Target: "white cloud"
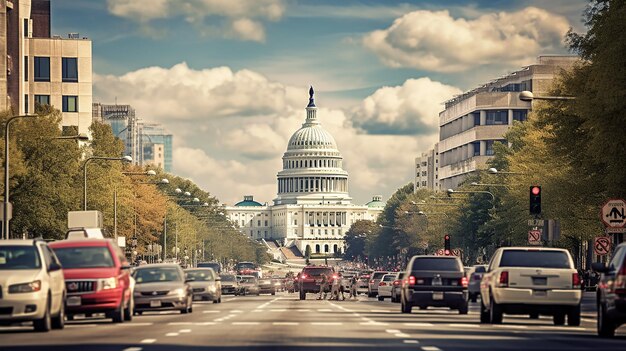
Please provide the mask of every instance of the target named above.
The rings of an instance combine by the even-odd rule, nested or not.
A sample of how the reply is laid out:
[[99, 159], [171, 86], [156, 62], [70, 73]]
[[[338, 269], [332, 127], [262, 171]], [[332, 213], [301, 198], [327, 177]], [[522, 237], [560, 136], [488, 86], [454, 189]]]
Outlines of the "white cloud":
[[[183, 2], [179, 0], [108, 0], [108, 11], [117, 16], [127, 18], [141, 23], [146, 33], [152, 32], [151, 27], [147, 24], [153, 20], [176, 17], [182, 17], [189, 23], [195, 26], [203, 34], [220, 33], [225, 36], [232, 37], [242, 40], [257, 41], [261, 42], [265, 40], [265, 30], [260, 20], [276, 21], [282, 17], [285, 11], [284, 0], [190, 0]], [[216, 22], [214, 18], [226, 19], [226, 24], [224, 28], [215, 30], [220, 27], [206, 22]]]
[[407, 79], [402, 86], [382, 87], [363, 100], [360, 105], [351, 111], [350, 116], [353, 124], [371, 134], [434, 135], [438, 130], [438, 113], [443, 109], [442, 102], [451, 98], [456, 94], [461, 94], [461, 89], [433, 81], [428, 78]]
[[[308, 102], [308, 87], [290, 87], [248, 70], [234, 72], [228, 67], [195, 70], [182, 63], [169, 68], [153, 67], [141, 69], [119, 76], [95, 76], [95, 102], [112, 103], [118, 96], [118, 103], [134, 105], [138, 117], [146, 121], [163, 123], [174, 135], [174, 173], [191, 179], [225, 203], [232, 204], [240, 200], [243, 195], [252, 194], [259, 202], [271, 202], [276, 196], [276, 174], [281, 168], [281, 159], [290, 137], [304, 122], [306, 114], [304, 108]], [[417, 153], [428, 148], [435, 139], [432, 135], [424, 136], [371, 135], [354, 126], [352, 114], [348, 114], [342, 109], [326, 109], [324, 91], [317, 91], [318, 114], [323, 126], [334, 136], [344, 157], [346, 169], [350, 174], [350, 191], [355, 203], [366, 203], [374, 194], [391, 195], [397, 188], [411, 181], [414, 157]], [[407, 90], [415, 83], [411, 81], [400, 87], [386, 88], [397, 93]], [[375, 108], [380, 110], [380, 94], [376, 93], [367, 99], [375, 100]], [[432, 90], [438, 83], [427, 80], [417, 80]], [[417, 102], [437, 105], [439, 101]], [[403, 108], [410, 110], [408, 101]]]
[[563, 38], [570, 26], [566, 18], [535, 7], [528, 7], [515, 12], [502, 12], [485, 14], [473, 19], [453, 18], [447, 10], [441, 11], [418, 10], [397, 18], [389, 28], [368, 33], [363, 39], [364, 46], [376, 53], [385, 64], [392, 67], [408, 67], [424, 70], [442, 72], [456, 72], [482, 65], [502, 65], [511, 66], [527, 64], [540, 54], [560, 53], [564, 51]]

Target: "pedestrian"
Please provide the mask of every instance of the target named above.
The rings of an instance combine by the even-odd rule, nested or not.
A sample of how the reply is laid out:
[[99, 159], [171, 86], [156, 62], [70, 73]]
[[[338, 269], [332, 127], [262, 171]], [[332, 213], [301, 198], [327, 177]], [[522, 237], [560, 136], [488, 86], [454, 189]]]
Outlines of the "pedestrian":
[[333, 300], [339, 300], [339, 293], [340, 287], [341, 285], [340, 280], [338, 275], [335, 275], [332, 280], [331, 283], [331, 295], [330, 299]]
[[[328, 285], [328, 279], [325, 273], [322, 273], [321, 275], [320, 290], [318, 300], [326, 299], [327, 295]], [[323, 299], [322, 297], [323, 294]]]
[[349, 298], [355, 298], [356, 300], [357, 296], [358, 280], [356, 276], [353, 276], [350, 280], [350, 294]]

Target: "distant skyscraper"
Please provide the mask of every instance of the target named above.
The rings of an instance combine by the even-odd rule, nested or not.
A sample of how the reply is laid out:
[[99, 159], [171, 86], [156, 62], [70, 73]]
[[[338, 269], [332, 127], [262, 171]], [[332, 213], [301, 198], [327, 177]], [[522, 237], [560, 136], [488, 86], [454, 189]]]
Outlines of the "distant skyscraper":
[[163, 169], [167, 172], [171, 172], [173, 165], [173, 151], [172, 147], [173, 141], [173, 137], [171, 133], [167, 132], [161, 124], [155, 123], [139, 123], [138, 126], [139, 153], [138, 157], [140, 165], [148, 165], [150, 164]]
[[124, 142], [125, 148], [125, 155], [132, 156], [134, 164], [139, 164], [139, 152], [138, 137], [137, 120], [134, 108], [130, 105], [112, 105], [97, 103], [93, 103], [93, 119], [112, 126], [113, 135], [119, 138]]

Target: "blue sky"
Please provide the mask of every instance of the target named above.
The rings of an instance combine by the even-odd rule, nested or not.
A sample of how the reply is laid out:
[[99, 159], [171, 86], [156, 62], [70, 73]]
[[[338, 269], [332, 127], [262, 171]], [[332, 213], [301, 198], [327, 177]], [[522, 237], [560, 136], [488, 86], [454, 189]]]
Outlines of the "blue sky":
[[[289, 136], [302, 123], [308, 85], [313, 84], [318, 92], [318, 105], [328, 109], [321, 112], [322, 121], [336, 137], [351, 175], [351, 192], [357, 203], [365, 202], [374, 194], [388, 195], [412, 179], [413, 158], [436, 140], [437, 113], [443, 101], [462, 91], [533, 62], [537, 54], [566, 54], [567, 50], [559, 40], [569, 27], [582, 32], [581, 15], [587, 2], [582, 0], [467, 1], [321, 0], [84, 0], [52, 0], [52, 33], [62, 35], [75, 31], [93, 40], [94, 101], [127, 103], [136, 107], [139, 115], [146, 120], [164, 123], [174, 133], [176, 149], [175, 172], [192, 179], [230, 204], [248, 192], [269, 203], [275, 191], [275, 176]], [[162, 77], [163, 90], [172, 91], [153, 108], [155, 93], [142, 94], [140, 90], [155, 76]], [[400, 150], [400, 156], [369, 149], [365, 157], [353, 150], [370, 143]], [[205, 159], [210, 168], [199, 170], [184, 161], [192, 154]], [[384, 106], [386, 102], [397, 98], [405, 102], [406, 109]], [[417, 99], [433, 106], [415, 107], [410, 103]], [[168, 97], [184, 92], [190, 87], [191, 96]], [[323, 112], [335, 119], [326, 122]], [[227, 190], [218, 184], [230, 184]]]

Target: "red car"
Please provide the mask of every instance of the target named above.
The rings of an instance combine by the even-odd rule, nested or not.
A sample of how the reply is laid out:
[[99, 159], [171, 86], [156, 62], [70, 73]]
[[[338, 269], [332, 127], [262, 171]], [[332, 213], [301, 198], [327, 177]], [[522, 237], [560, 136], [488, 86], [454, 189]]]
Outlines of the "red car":
[[67, 293], [66, 312], [68, 320], [72, 320], [75, 314], [83, 314], [90, 316], [95, 313], [105, 313], [107, 318], [112, 318], [113, 322], [118, 323], [132, 320], [133, 302], [130, 280], [130, 267], [121, 249], [109, 239], [80, 239], [58, 241], [49, 244], [61, 262], [63, 268]]

